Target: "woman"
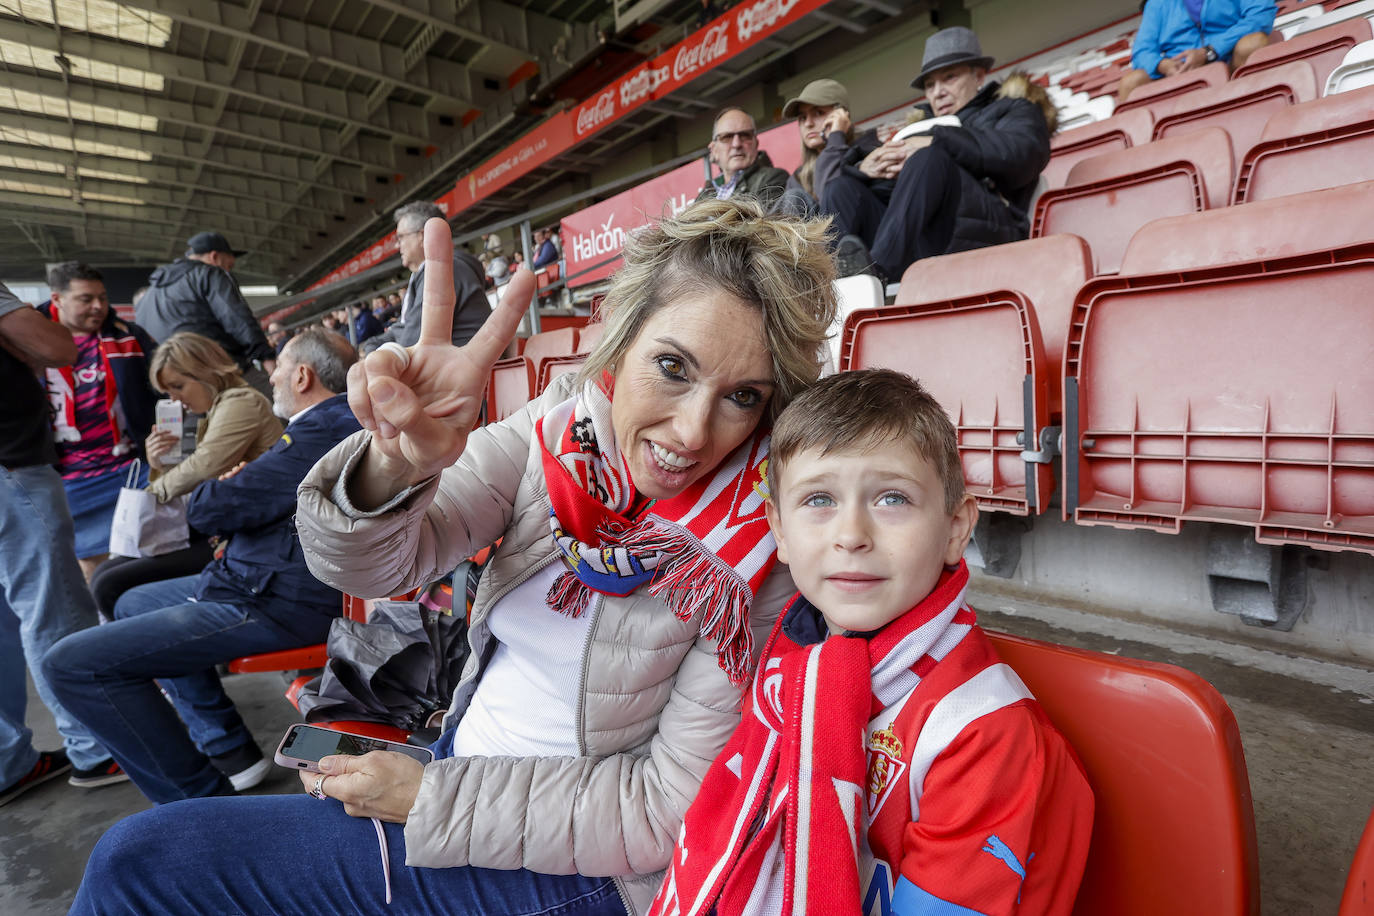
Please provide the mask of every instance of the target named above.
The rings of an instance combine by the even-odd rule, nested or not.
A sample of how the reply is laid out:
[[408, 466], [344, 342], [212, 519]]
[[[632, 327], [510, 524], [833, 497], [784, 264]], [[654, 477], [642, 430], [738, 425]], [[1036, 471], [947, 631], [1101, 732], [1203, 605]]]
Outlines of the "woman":
[[[135, 911], [381, 912], [385, 890], [395, 913], [641, 912], [648, 905], [699, 782], [738, 720], [741, 693], [763, 633], [793, 591], [762, 521], [761, 478], [769, 418], [819, 372], [818, 355], [835, 310], [823, 223], [764, 219], [756, 203], [707, 201], [632, 237], [606, 303], [607, 330], [577, 381], [565, 380], [513, 417], [470, 433], [491, 366], [511, 337], [534, 288], [526, 270], [470, 345], [456, 351], [449, 343], [448, 226], [438, 219], [426, 225], [427, 268], [421, 341], [409, 350], [387, 347], [352, 369], [349, 402], [365, 429], [325, 457], [303, 484], [296, 523], [313, 572], [346, 592], [379, 596], [430, 580], [499, 537], [470, 616], [472, 653], [430, 765], [387, 752], [321, 761], [325, 776], [302, 775], [318, 802], [301, 796], [184, 801], [135, 816], [112, 828], [94, 852], [73, 913], [95, 913], [109, 899]], [[376, 817], [390, 876], [377, 867], [374, 831], [358, 817]]]
[[783, 108], [783, 118], [797, 117], [802, 149], [802, 162], [789, 179], [786, 192], [791, 197], [800, 194], [809, 207], [806, 212], [813, 214], [817, 211], [824, 186], [831, 177], [847, 165], [853, 167], [881, 145], [874, 130], [868, 130], [856, 135], [850, 118], [848, 94], [844, 86], [835, 80], [821, 79], [807, 84], [797, 98], [789, 100]]
[[[150, 363], [149, 376], [156, 389], [180, 401], [189, 412], [203, 415], [196, 432], [196, 449], [178, 463], [168, 463], [167, 456], [179, 440], [172, 432], [155, 428], [145, 441], [145, 452], [151, 469], [148, 489], [162, 504], [189, 492], [205, 480], [221, 476], [267, 451], [281, 435], [282, 424], [273, 414], [271, 402], [245, 382], [235, 361], [214, 341], [189, 331], [174, 334], [157, 348]], [[113, 620], [117, 598], [137, 585], [199, 573], [213, 556], [208, 538], [193, 530], [189, 547], [158, 556], [142, 558], [113, 557], [101, 564], [92, 577], [91, 589], [102, 616]]]

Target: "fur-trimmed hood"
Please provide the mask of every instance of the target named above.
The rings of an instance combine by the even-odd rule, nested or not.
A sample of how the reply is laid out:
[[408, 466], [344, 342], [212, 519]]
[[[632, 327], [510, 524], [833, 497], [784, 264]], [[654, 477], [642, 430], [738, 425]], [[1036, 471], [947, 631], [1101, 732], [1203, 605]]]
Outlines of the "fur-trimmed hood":
[[1056, 132], [1058, 125], [1058, 112], [1046, 89], [1032, 80], [1028, 73], [1021, 71], [1014, 71], [1003, 80], [997, 93], [998, 98], [1023, 98], [1037, 105], [1042, 111], [1051, 134]]

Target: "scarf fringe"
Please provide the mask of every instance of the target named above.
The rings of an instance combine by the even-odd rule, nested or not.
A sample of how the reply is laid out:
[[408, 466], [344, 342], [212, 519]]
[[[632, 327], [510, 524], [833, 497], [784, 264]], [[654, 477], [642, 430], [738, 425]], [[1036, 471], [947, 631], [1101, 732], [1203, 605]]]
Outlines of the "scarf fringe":
[[592, 591], [587, 587], [571, 571], [564, 571], [556, 580], [547, 593], [546, 600], [551, 609], [572, 618], [578, 618], [585, 612], [590, 603]]

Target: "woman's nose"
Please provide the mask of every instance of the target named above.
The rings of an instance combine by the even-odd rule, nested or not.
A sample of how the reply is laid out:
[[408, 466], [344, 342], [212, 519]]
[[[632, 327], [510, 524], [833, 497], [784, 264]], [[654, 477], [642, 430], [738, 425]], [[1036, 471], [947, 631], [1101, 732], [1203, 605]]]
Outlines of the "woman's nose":
[[688, 450], [695, 452], [704, 448], [709, 440], [711, 421], [711, 405], [707, 396], [697, 396], [685, 400], [679, 407], [675, 415], [674, 430], [681, 445]]

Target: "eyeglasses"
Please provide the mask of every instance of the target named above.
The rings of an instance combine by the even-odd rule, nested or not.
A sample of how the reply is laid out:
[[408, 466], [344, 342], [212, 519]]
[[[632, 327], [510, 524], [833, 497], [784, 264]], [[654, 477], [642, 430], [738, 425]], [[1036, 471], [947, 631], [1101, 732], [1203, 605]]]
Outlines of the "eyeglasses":
[[753, 142], [756, 138], [757, 132], [753, 129], [716, 134], [713, 138], [713, 141], [729, 145], [737, 138], [745, 142]]

